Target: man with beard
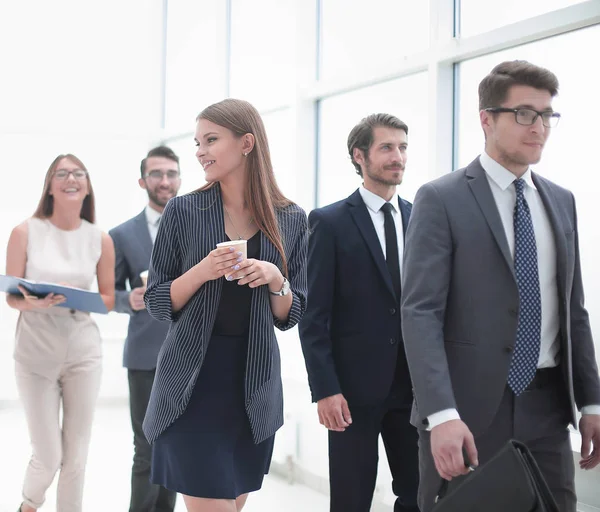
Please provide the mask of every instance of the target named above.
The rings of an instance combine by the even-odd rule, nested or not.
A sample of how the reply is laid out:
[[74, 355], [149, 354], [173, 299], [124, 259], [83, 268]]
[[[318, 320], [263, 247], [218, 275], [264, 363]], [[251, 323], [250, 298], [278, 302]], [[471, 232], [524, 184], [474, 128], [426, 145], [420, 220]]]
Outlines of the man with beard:
[[363, 180], [363, 185], [349, 197], [334, 204], [313, 210], [309, 217], [311, 232], [309, 240], [307, 309], [300, 325], [300, 334], [313, 401], [317, 403], [319, 420], [329, 431], [330, 512], [366, 512], [370, 510], [376, 481], [378, 460], [378, 438], [382, 436], [393, 479], [393, 492], [397, 497], [393, 511], [416, 511], [418, 481], [417, 432], [410, 424], [412, 388], [404, 351], [400, 320], [401, 263], [404, 246], [404, 235], [412, 205], [399, 197], [396, 188], [401, 183], [407, 159], [407, 125], [390, 114], [371, 114], [353, 128], [348, 138], [348, 151], [356, 171]]
[[130, 512], [170, 512], [174, 510], [176, 494], [162, 487], [150, 483], [151, 448], [142, 431], [142, 427], [154, 379], [158, 354], [167, 333], [168, 325], [152, 318], [145, 309], [143, 297], [146, 288], [140, 274], [148, 270], [153, 246], [163, 210], [169, 200], [177, 194], [181, 183], [179, 165], [179, 159], [169, 147], [159, 146], [149, 151], [141, 163], [140, 187], [146, 190], [149, 202], [141, 213], [108, 232], [114, 241], [116, 255], [115, 280], [116, 294], [114, 311], [130, 315], [127, 338], [125, 342], [123, 364], [128, 370], [131, 421], [134, 435], [134, 455], [131, 482]]

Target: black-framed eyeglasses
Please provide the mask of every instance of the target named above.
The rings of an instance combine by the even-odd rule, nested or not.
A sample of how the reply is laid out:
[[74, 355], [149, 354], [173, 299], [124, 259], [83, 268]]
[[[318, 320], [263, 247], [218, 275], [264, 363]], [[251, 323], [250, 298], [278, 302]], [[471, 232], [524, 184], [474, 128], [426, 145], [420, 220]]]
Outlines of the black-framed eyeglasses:
[[165, 175], [169, 181], [173, 181], [177, 180], [180, 176], [180, 171], [171, 170], [164, 172], [157, 170], [153, 170], [146, 174], [144, 177], [153, 181], [162, 181]]
[[545, 127], [552, 128], [556, 127], [560, 120], [562, 114], [552, 111], [539, 111], [529, 108], [517, 108], [493, 107], [484, 109], [486, 112], [499, 113], [509, 112], [514, 113], [516, 122], [519, 124], [527, 126], [533, 125], [537, 121], [538, 117], [542, 117], [542, 122]]
[[82, 169], [69, 170], [63, 169], [59, 169], [54, 172], [54, 177], [58, 180], [62, 181], [68, 179], [69, 175], [72, 175], [75, 180], [85, 180], [88, 174], [86, 170]]

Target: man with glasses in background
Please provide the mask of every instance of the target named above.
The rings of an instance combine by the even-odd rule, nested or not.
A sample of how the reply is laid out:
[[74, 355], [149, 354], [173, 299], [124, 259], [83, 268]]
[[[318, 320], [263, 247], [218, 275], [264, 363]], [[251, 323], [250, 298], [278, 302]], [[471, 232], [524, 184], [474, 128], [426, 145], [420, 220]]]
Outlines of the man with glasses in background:
[[578, 408], [583, 415], [579, 423], [582, 439], [580, 468], [593, 469], [600, 461], [600, 384], [588, 314], [584, 306], [575, 202], [572, 193], [531, 171], [530, 165], [540, 162], [544, 145], [561, 116], [551, 107], [559, 88], [554, 73], [524, 61], [510, 61], [498, 65], [479, 84], [480, 121], [485, 135], [485, 151], [465, 168], [449, 174], [423, 186], [415, 197], [405, 247], [402, 313], [403, 334], [415, 395], [412, 420], [419, 430], [420, 477], [419, 504], [422, 512], [431, 511], [443, 477], [450, 482], [450, 493], [468, 471], [463, 452], [471, 465], [484, 464], [512, 438], [522, 442], [529, 447], [562, 512], [576, 512], [573, 460], [568, 424], [576, 425]]
[[123, 364], [128, 370], [131, 421], [134, 435], [134, 455], [131, 482], [130, 512], [174, 512], [176, 493], [150, 483], [151, 448], [144, 435], [142, 427], [153, 383], [158, 354], [168, 330], [168, 323], [162, 323], [152, 318], [146, 311], [143, 298], [146, 288], [144, 273], [148, 270], [153, 246], [163, 210], [169, 200], [177, 195], [181, 182], [178, 157], [169, 147], [159, 146], [149, 151], [141, 163], [141, 177], [138, 182], [140, 187], [148, 193], [148, 204], [141, 213], [108, 232], [114, 241], [116, 255], [115, 270], [115, 311], [130, 315], [127, 338], [125, 342]]

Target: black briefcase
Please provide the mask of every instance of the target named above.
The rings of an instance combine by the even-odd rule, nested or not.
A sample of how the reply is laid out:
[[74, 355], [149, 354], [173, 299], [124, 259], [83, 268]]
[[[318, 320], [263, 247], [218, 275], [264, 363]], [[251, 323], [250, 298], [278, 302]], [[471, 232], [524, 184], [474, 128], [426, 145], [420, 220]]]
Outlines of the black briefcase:
[[448, 482], [444, 480], [432, 512], [560, 512], [558, 507], [531, 453], [525, 445], [512, 439], [489, 461], [473, 471], [447, 493]]

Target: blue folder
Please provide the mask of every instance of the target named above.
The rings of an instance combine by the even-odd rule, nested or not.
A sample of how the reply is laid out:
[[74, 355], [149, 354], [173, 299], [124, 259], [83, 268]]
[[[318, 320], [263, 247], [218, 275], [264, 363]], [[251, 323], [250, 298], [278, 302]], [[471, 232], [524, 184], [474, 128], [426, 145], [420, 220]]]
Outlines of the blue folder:
[[66, 301], [57, 306], [86, 312], [108, 314], [108, 311], [99, 293], [77, 288], [49, 283], [37, 282], [12, 276], [0, 275], [0, 291], [18, 295], [22, 295], [18, 288], [19, 284], [33, 295], [40, 297], [44, 297], [50, 293], [58, 294], [65, 296]]

